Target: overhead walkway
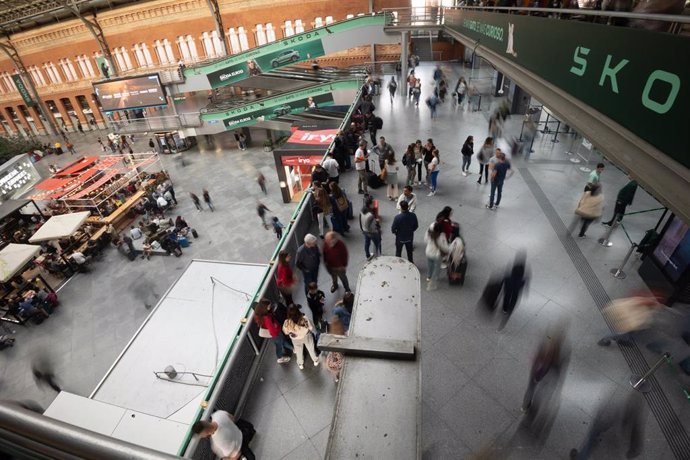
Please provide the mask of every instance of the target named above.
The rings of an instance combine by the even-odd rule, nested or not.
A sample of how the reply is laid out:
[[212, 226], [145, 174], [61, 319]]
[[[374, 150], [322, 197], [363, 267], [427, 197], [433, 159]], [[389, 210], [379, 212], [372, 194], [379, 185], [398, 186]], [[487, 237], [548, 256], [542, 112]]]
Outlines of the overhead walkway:
[[377, 44], [398, 43], [400, 35], [385, 33], [386, 15], [381, 14], [358, 17], [311, 30], [234, 55], [197, 66], [186, 68], [184, 72], [185, 82], [172, 86], [174, 94], [212, 89], [238, 83], [251, 77], [255, 77], [284, 67], [302, 62], [309, 62], [326, 55], [358, 46]]

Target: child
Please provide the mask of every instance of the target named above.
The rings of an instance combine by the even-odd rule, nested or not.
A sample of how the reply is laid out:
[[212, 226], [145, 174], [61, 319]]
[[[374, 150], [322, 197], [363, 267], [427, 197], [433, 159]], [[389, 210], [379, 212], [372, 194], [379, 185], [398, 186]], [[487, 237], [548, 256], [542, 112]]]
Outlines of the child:
[[325, 295], [323, 291], [319, 290], [316, 282], [312, 282], [308, 284], [307, 301], [313, 316], [313, 323], [320, 332], [323, 313], [323, 306], [325, 302]]
[[283, 233], [283, 228], [286, 228], [285, 227], [279, 220], [277, 216], [273, 216], [272, 219], [272, 224], [274, 231], [276, 234], [278, 240], [282, 239]]

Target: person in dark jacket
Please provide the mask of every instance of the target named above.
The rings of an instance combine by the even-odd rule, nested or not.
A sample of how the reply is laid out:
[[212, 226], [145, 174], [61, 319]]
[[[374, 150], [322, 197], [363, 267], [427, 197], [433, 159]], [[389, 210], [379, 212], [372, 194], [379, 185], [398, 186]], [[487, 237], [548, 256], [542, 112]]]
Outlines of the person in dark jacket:
[[473, 156], [474, 152], [473, 136], [468, 136], [462, 147], [461, 151], [462, 157], [462, 172], [463, 176], [468, 176], [469, 167], [471, 163], [471, 157]]
[[618, 215], [617, 221], [621, 222], [625, 213], [627, 206], [631, 205], [633, 201], [635, 193], [638, 187], [638, 183], [634, 180], [630, 180], [624, 187], [620, 189], [617, 196], [613, 215], [610, 220], [602, 223], [602, 225], [611, 226]]
[[296, 267], [302, 272], [305, 290], [305, 296], [308, 292], [309, 283], [313, 282], [318, 284], [318, 274], [321, 254], [317, 244], [318, 240], [317, 237], [312, 234], [307, 234], [304, 238], [304, 244], [299, 247], [296, 254]]
[[405, 246], [408, 260], [413, 264], [413, 247], [414, 233], [418, 227], [418, 221], [416, 215], [413, 213], [409, 212], [409, 205], [405, 200], [399, 203], [401, 212], [394, 217], [391, 230], [395, 236], [396, 256], [401, 257], [403, 245]]
[[338, 277], [341, 281], [346, 292], [350, 290], [349, 281], [347, 277], [348, 253], [347, 247], [343, 241], [339, 239], [336, 232], [331, 231], [326, 233], [323, 248], [323, 255], [324, 261], [327, 271], [331, 274], [332, 280], [331, 293], [335, 292], [338, 288]]

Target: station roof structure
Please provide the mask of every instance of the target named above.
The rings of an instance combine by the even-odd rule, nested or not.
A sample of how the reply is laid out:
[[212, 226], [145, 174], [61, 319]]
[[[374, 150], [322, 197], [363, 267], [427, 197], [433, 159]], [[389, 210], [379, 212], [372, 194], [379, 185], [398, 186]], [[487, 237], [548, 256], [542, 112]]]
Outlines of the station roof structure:
[[77, 7], [82, 14], [94, 14], [100, 11], [112, 9], [123, 5], [142, 2], [135, 0], [0, 0], [0, 31], [5, 34], [14, 33], [39, 27], [44, 25], [56, 23], [75, 18], [74, 14], [69, 8], [73, 6]]

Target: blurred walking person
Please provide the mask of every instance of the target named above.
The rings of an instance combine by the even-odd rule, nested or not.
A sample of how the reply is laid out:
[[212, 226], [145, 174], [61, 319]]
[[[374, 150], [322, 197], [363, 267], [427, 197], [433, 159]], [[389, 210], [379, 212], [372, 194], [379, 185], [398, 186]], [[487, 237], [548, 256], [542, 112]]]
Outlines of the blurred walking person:
[[581, 221], [581, 227], [578, 236], [580, 238], [584, 238], [587, 230], [594, 220], [600, 218], [603, 213], [603, 204], [604, 196], [601, 192], [601, 184], [588, 184], [585, 187], [584, 192], [574, 213], [579, 216]]
[[266, 221], [266, 212], [271, 210], [265, 206], [262, 202], [258, 201], [257, 202], [257, 208], [256, 206], [257, 213], [260, 218], [262, 222], [263, 228], [268, 229], [269, 227]]
[[212, 212], [214, 212], [214, 207], [209, 193], [207, 189], [203, 189], [202, 194], [204, 200], [207, 205]]
[[198, 211], [202, 211], [202, 207], [201, 206], [199, 197], [195, 194], [191, 192], [189, 194], [195, 206]]
[[266, 195], [267, 195], [266, 182], [265, 176], [261, 173], [259, 172], [257, 176], [257, 182], [260, 187], [261, 191]]
[[297, 281], [291, 266], [291, 256], [287, 250], [283, 249], [278, 253], [278, 261], [276, 271], [276, 284], [287, 305], [291, 305], [293, 302], [293, 293], [294, 287]]
[[638, 183], [634, 180], [630, 180], [623, 188], [621, 188], [617, 195], [614, 212], [610, 220], [601, 223], [606, 226], [611, 226], [614, 220], [621, 222], [625, 213], [627, 206], [631, 205], [638, 187]]
[[609, 346], [612, 340], [621, 343], [628, 343], [634, 333], [651, 327], [654, 321], [656, 314], [660, 311], [662, 306], [654, 296], [636, 296], [614, 300], [609, 305], [604, 308], [603, 313], [613, 328], [612, 333], [605, 336], [596, 343], [601, 346]]
[[392, 76], [390, 81], [388, 85], [388, 89], [389, 91], [391, 104], [392, 104], [397, 90], [397, 86], [398, 86], [394, 76]]
[[559, 326], [556, 330], [544, 336], [540, 342], [532, 362], [528, 386], [523, 397], [522, 411], [526, 412], [530, 410], [537, 387], [545, 378], [550, 373], [560, 373], [567, 364], [567, 353], [565, 350], [565, 327]]
[[503, 284], [503, 302], [502, 311], [504, 315], [499, 330], [503, 329], [513, 313], [520, 299], [523, 290], [527, 285], [529, 281], [529, 277], [527, 273], [526, 254], [524, 250], [520, 250], [516, 255], [511, 268], [505, 278]]

